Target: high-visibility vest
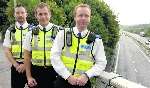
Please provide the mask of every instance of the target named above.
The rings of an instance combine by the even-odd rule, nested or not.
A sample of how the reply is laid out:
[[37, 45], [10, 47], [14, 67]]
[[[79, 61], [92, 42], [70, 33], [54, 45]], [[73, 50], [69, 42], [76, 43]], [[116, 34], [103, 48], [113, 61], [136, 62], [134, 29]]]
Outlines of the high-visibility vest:
[[38, 32], [37, 35], [34, 35], [33, 33], [32, 40], [32, 63], [33, 65], [42, 66], [51, 66], [50, 57], [51, 53], [49, 52], [51, 52], [51, 48], [53, 43], [53, 41], [58, 31], [58, 29], [54, 29], [54, 31], [52, 28], [48, 30], [50, 31], [45, 31], [45, 32], [39, 28], [37, 28], [35, 29], [39, 31]]
[[24, 38], [25, 38], [25, 36], [29, 29], [29, 27], [26, 28], [22, 30], [18, 29], [20, 28], [14, 27], [15, 28], [15, 32], [14, 33], [10, 31], [10, 38], [12, 42], [11, 49], [13, 50], [11, 51], [14, 58], [18, 61], [23, 61], [23, 52], [24, 52], [22, 47]]
[[[86, 43], [88, 36], [89, 32], [84, 38], [79, 39], [76, 35], [75, 37], [75, 33], [74, 35], [72, 31], [71, 30], [72, 40], [72, 44], [71, 46], [67, 46], [67, 32], [66, 30], [65, 39], [65, 45], [62, 53], [62, 57], [61, 58], [64, 64], [69, 71], [74, 75], [79, 75], [84, 73], [92, 67], [94, 63], [94, 61], [92, 53], [93, 43], [89, 44]], [[77, 58], [76, 67], [77, 68], [74, 68], [75, 63], [76, 58]], [[75, 71], [74, 73], [73, 70], [73, 69], [75, 69]], [[78, 59], [77, 56], [77, 54], [78, 55]], [[79, 51], [78, 49], [79, 46]], [[79, 42], [80, 40], [80, 44]]]

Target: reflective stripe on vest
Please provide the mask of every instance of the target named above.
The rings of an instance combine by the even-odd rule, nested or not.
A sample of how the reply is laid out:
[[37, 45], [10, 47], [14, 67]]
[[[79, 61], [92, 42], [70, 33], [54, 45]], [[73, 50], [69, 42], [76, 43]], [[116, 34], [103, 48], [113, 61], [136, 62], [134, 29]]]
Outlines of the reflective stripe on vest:
[[[92, 58], [93, 58], [91, 54], [92, 48], [92, 44], [87, 44], [86, 42], [88, 35], [84, 38], [82, 39], [80, 39], [79, 49], [78, 56], [78, 61], [77, 59], [75, 74], [81, 74], [85, 72], [90, 69], [93, 65], [94, 62]], [[65, 47], [62, 53], [62, 60], [64, 64], [72, 74], [75, 62], [77, 51], [78, 43], [78, 39], [73, 33], [72, 35], [72, 46], [68, 47], [65, 43]]]
[[[15, 28], [16, 29], [16, 32], [14, 33], [11, 32], [11, 40], [12, 40], [12, 46], [11, 47], [12, 48], [12, 54], [14, 58], [16, 58], [17, 59], [17, 62], [20, 59], [20, 52], [21, 52], [21, 42], [23, 42], [24, 37], [25, 38], [25, 35], [28, 32], [28, 28], [25, 28], [24, 30], [22, 30], [22, 41], [21, 41], [21, 30], [19, 30], [19, 29]], [[22, 49], [22, 56], [23, 56], [23, 49]], [[23, 44], [23, 43], [22, 44]]]
[[[39, 34], [37, 35], [33, 35], [32, 42], [32, 63], [33, 65], [44, 66], [44, 32], [40, 30], [39, 29]], [[49, 31], [45, 33], [45, 48], [46, 56], [45, 54], [46, 58], [46, 62], [45, 65], [47, 66], [51, 66], [50, 57], [50, 51], [52, 46], [53, 40], [51, 37], [52, 32], [50, 29]]]

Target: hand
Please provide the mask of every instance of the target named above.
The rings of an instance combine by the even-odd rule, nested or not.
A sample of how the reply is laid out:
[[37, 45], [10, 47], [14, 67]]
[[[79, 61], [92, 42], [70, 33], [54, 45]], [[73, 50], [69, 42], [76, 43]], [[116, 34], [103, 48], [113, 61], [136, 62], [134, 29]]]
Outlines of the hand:
[[20, 65], [16, 67], [16, 69], [19, 73], [23, 73], [25, 70], [25, 65], [24, 64], [20, 64]]
[[16, 62], [16, 63], [12, 65], [16, 68], [20, 65]]
[[31, 77], [28, 77], [27, 81], [28, 79], [28, 85], [29, 87], [33, 87], [37, 85], [37, 83], [35, 79]]
[[77, 85], [82, 86], [83, 86], [87, 83], [88, 79], [88, 77], [84, 74], [82, 74], [82, 75], [78, 77], [77, 81]]
[[78, 85], [76, 84], [77, 82], [77, 77], [76, 77], [72, 75], [70, 76], [69, 76], [67, 80], [68, 80], [68, 84], [69, 83], [72, 85]]

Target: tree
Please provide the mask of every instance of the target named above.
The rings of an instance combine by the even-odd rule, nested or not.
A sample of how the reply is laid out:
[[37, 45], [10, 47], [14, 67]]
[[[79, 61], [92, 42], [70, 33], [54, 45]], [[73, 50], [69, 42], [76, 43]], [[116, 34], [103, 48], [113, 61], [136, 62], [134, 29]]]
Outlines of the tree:
[[[107, 4], [102, 0], [41, 0], [42, 1], [46, 2], [49, 6], [51, 10], [52, 14], [51, 22], [55, 23], [56, 24], [61, 25], [65, 27], [71, 27], [75, 25], [74, 23], [73, 10], [75, 6], [81, 3], [86, 3], [91, 6], [92, 12], [91, 22], [89, 26], [89, 29], [94, 32], [100, 35], [101, 35], [104, 45], [106, 53], [106, 55], [108, 63], [106, 69], [106, 71], [113, 71], [115, 60], [114, 56], [115, 52], [114, 51], [116, 47], [116, 45], [119, 39], [119, 25], [117, 19], [117, 18], [113, 13]], [[31, 23], [33, 22], [35, 23], [34, 15], [32, 11], [36, 4], [40, 2], [40, 0], [23, 0], [17, 0], [17, 3], [22, 3], [26, 6], [29, 13], [28, 21]], [[7, 14], [9, 18], [10, 21], [13, 21], [12, 16], [13, 18], [13, 9], [12, 11], [13, 5], [13, 1], [9, 1], [7, 10]], [[31, 4], [28, 4], [29, 3]]]
[[[16, 0], [16, 4], [21, 4], [25, 6], [27, 10], [28, 14], [27, 21], [30, 23], [36, 23], [36, 21], [34, 15], [34, 9], [36, 5], [41, 1], [39, 0]], [[6, 13], [10, 22], [10, 23], [14, 23], [14, 2], [15, 1], [11, 0], [7, 3], [8, 5], [8, 6], [6, 10]]]
[[66, 27], [70, 26], [74, 26], [73, 10], [75, 6], [79, 4], [80, 3], [86, 3], [91, 6], [92, 12], [91, 25], [90, 23], [89, 29], [94, 32], [101, 35], [102, 39], [104, 43], [107, 59], [108, 63], [106, 69], [106, 71], [113, 71], [114, 69], [115, 58], [114, 57], [115, 52], [114, 51], [116, 47], [116, 45], [119, 39], [119, 25], [117, 19], [117, 18], [113, 13], [109, 7], [104, 1], [100, 0], [54, 0], [57, 4], [58, 6], [63, 8], [66, 19], [63, 25], [67, 26]]
[[4, 35], [6, 27], [5, 25], [9, 24], [8, 23], [7, 15], [5, 13], [6, 8], [5, 10], [6, 6], [7, 8], [7, 4], [8, 0], [0, 0], [0, 20], [1, 24], [0, 25], [0, 29], [2, 41], [3, 41], [4, 37], [3, 35]]

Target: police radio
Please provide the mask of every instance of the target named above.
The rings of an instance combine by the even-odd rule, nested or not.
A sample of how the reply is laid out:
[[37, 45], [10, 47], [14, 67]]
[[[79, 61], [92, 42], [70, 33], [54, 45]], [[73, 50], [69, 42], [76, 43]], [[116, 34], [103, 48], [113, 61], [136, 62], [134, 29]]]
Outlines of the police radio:
[[54, 39], [55, 39], [58, 29], [57, 26], [53, 26], [52, 29], [52, 33], [51, 38]]
[[68, 47], [72, 46], [72, 32], [71, 31], [67, 31], [66, 34], [66, 42], [67, 46], [70, 46]]
[[94, 40], [95, 42], [96, 36], [94, 33], [90, 32], [87, 39], [86, 43], [89, 44], [93, 42]]

